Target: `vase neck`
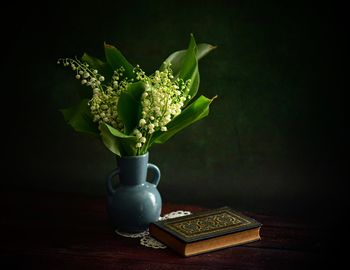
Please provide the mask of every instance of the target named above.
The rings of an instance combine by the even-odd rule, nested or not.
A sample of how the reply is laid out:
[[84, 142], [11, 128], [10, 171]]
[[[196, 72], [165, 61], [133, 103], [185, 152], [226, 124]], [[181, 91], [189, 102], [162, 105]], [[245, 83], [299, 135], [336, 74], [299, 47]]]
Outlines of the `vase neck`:
[[117, 160], [118, 167], [120, 171], [119, 172], [119, 177], [121, 185], [139, 185], [145, 182], [146, 180], [147, 175], [148, 157], [148, 153], [145, 154], [140, 156], [134, 156], [118, 157]]

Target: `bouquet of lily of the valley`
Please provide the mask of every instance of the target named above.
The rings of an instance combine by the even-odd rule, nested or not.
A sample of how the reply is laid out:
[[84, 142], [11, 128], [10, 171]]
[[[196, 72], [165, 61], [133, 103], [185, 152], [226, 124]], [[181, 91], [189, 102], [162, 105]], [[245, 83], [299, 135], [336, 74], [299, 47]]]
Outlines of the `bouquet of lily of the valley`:
[[88, 87], [89, 98], [81, 100], [79, 104], [70, 108], [62, 110], [65, 119], [76, 131], [88, 133], [99, 137], [110, 151], [119, 156], [133, 156], [146, 154], [152, 145], [164, 143], [174, 135], [186, 127], [208, 115], [210, 105], [214, 98], [210, 99], [202, 96], [192, 101], [196, 95], [199, 87], [199, 78], [198, 61], [216, 47], [203, 43], [197, 45], [193, 36], [191, 36], [188, 48], [172, 53], [152, 75], [146, 75], [139, 65], [132, 66], [118, 49], [108, 44], [104, 45], [106, 61], [102, 61], [87, 54], [82, 55], [81, 60], [68, 58], [58, 60], [58, 63], [71, 68], [76, 73], [75, 78], [80, 80], [81, 84]]

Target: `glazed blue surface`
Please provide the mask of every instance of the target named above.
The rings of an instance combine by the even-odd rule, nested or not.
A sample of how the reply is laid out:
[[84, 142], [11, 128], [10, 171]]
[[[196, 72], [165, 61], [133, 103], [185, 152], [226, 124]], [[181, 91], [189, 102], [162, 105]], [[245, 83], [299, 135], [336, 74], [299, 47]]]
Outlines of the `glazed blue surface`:
[[[161, 212], [162, 200], [157, 188], [160, 178], [160, 171], [156, 165], [148, 163], [148, 152], [144, 155], [140, 156], [118, 157], [117, 160], [118, 167], [107, 177], [107, 210], [114, 229], [125, 232], [140, 232], [146, 230], [150, 223], [158, 220]], [[113, 181], [116, 176], [120, 179], [115, 189], [113, 186]], [[151, 171], [153, 177], [147, 181], [147, 171]]]

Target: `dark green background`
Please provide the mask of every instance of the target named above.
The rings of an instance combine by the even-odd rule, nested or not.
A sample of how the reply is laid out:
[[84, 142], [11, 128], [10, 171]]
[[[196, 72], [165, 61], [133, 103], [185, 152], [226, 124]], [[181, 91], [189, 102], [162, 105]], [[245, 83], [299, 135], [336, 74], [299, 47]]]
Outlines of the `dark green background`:
[[285, 3], [266, 1], [158, 1], [59, 1], [43, 4], [14, 4], [8, 10], [12, 15], [10, 20], [2, 21], [5, 36], [2, 53], [5, 61], [2, 82], [2, 113], [7, 139], [2, 141], [6, 151], [5, 176], [1, 179], [3, 188], [13, 189], [84, 193], [104, 196], [104, 178], [115, 165], [115, 159], [100, 142], [87, 136], [75, 133], [64, 121], [58, 109], [75, 104], [78, 99], [79, 84], [73, 79], [73, 72], [55, 64], [58, 58], [80, 56], [85, 52], [103, 58], [103, 41], [109, 42], [117, 46], [133, 64], [139, 64], [148, 72], [153, 72], [172, 51], [186, 48], [191, 32], [198, 41], [218, 45], [218, 49], [200, 61], [201, 84], [199, 92], [209, 97], [219, 96], [212, 106], [210, 114], [206, 119], [192, 126], [163, 145], [155, 146], [150, 153], [150, 160], [162, 170], [162, 179], [159, 188], [164, 201], [199, 204], [211, 207], [229, 205], [237, 209], [269, 213], [301, 215], [313, 211], [327, 211], [343, 203], [346, 193], [341, 187], [343, 158], [341, 149], [346, 142], [343, 89], [341, 79], [345, 74], [340, 67], [342, 42], [340, 38], [346, 34], [338, 15], [339, 7], [326, 4]]

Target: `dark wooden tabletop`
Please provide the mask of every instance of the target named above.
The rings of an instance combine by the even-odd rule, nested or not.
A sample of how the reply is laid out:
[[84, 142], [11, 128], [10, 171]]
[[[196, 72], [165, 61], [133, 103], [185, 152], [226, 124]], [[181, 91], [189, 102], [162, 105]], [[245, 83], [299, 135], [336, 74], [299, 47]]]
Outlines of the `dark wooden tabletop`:
[[[182, 258], [169, 249], [152, 249], [139, 245], [139, 239], [124, 238], [115, 234], [110, 227], [105, 209], [105, 198], [96, 198], [86, 197], [70, 194], [48, 194], [36, 192], [2, 192], [0, 201], [2, 208], [0, 228], [0, 252], [2, 269], [141, 269], [197, 269], [207, 270], [212, 269], [306, 269], [321, 264], [323, 258], [322, 247], [323, 229], [296, 219], [284, 218], [252, 213], [243, 212], [264, 224], [261, 230], [261, 241], [187, 258]], [[194, 212], [205, 209], [199, 206], [187, 205], [164, 204], [162, 214], [177, 210], [188, 210]]]

